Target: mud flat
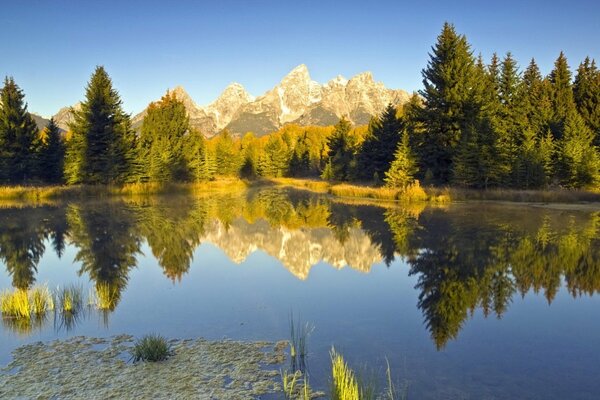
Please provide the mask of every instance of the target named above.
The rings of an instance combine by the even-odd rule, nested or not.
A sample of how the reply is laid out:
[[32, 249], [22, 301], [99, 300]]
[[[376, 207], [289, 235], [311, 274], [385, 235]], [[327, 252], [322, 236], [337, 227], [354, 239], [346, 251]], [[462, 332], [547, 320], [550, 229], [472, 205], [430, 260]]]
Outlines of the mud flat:
[[106, 339], [81, 337], [47, 343], [40, 342], [23, 346], [13, 351], [13, 360], [0, 370], [0, 398], [80, 399], [135, 398], [174, 399], [245, 399], [254, 398], [281, 390], [279, 369], [285, 358], [284, 350], [286, 342], [273, 343], [265, 342], [210, 341], [205, 339], [177, 340], [169, 341], [174, 354], [165, 361], [154, 363], [141, 362], [136, 364], [128, 362], [134, 338], [127, 334]]

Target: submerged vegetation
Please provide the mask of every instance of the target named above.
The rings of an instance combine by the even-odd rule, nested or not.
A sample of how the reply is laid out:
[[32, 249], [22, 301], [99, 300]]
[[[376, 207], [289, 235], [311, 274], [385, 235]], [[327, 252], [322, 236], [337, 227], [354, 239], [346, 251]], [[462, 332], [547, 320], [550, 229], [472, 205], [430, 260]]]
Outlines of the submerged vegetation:
[[172, 353], [170, 346], [165, 338], [159, 335], [151, 334], [144, 336], [135, 343], [131, 351], [131, 360], [135, 363], [142, 361], [152, 362], [165, 361]]

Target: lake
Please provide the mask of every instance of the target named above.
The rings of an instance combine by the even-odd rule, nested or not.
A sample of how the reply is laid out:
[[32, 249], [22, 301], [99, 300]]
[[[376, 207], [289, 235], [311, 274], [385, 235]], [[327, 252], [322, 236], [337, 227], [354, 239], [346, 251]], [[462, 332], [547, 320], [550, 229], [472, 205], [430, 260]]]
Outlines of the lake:
[[455, 203], [442, 206], [380, 204], [341, 200], [289, 189], [264, 188], [228, 195], [138, 197], [36, 205], [3, 204], [0, 210], [0, 289], [29, 288], [43, 283], [52, 289], [75, 283], [98, 304], [70, 321], [53, 316], [23, 324], [5, 317], [0, 332], [0, 363], [8, 364], [13, 349], [27, 343], [79, 336], [107, 337], [125, 333], [137, 336], [155, 332], [170, 338], [196, 338], [276, 341], [290, 338], [290, 318], [315, 327], [308, 340], [307, 366], [313, 386], [326, 391], [329, 383], [329, 351], [334, 346], [357, 372], [384, 377], [387, 359], [396, 385], [404, 389], [410, 399], [597, 399], [600, 392], [600, 213], [589, 207], [561, 207], [483, 202]]

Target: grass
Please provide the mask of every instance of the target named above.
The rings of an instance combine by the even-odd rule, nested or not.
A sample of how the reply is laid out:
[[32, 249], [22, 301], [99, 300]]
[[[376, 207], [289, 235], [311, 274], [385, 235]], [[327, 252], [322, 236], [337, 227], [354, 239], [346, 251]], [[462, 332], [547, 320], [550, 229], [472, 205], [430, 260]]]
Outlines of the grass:
[[65, 327], [67, 331], [70, 331], [76, 324], [79, 320], [84, 310], [83, 287], [75, 285], [71, 285], [57, 289], [56, 302], [55, 327], [57, 322], [59, 328]]
[[353, 371], [349, 367], [341, 355], [333, 349], [331, 350], [332, 374], [331, 397], [332, 400], [360, 400], [359, 392], [360, 393], [358, 382]]
[[171, 349], [166, 339], [159, 335], [151, 334], [143, 337], [136, 342], [131, 352], [131, 360], [135, 363], [142, 361], [149, 362], [156, 362], [166, 360], [172, 353]]
[[95, 307], [100, 310], [113, 310], [119, 297], [119, 293], [117, 288], [107, 283], [100, 283], [96, 285], [95, 291], [90, 292], [89, 301], [89, 305]]
[[0, 311], [4, 317], [20, 319], [29, 319], [33, 317], [43, 317], [49, 311], [54, 309], [54, 301], [53, 296], [47, 286], [38, 286], [28, 290], [16, 289], [13, 291], [5, 291], [0, 294]]
[[116, 196], [133, 196], [180, 193], [202, 194], [206, 192], [230, 191], [248, 188], [248, 183], [238, 178], [223, 177], [212, 181], [188, 183], [160, 183], [156, 182], [138, 183], [130, 183], [122, 185], [75, 185], [63, 186], [59, 185], [45, 186], [0, 186], [0, 200], [6, 201], [10, 200], [36, 202], [47, 200], [89, 198]]
[[432, 187], [425, 189], [433, 195], [440, 193], [447, 193], [452, 199], [457, 201], [478, 200], [504, 201], [515, 202], [566, 203], [589, 202], [600, 202], [600, 192], [592, 191], [569, 189], [528, 190], [506, 189], [497, 188], [480, 190], [449, 187], [447, 188], [436, 188]]
[[295, 324], [293, 314], [290, 316], [290, 336], [291, 338], [290, 345], [291, 367], [293, 372], [298, 370], [304, 373], [306, 371], [307, 347], [307, 342], [308, 336], [313, 332], [314, 328], [311, 324], [307, 323], [302, 324], [299, 319]]

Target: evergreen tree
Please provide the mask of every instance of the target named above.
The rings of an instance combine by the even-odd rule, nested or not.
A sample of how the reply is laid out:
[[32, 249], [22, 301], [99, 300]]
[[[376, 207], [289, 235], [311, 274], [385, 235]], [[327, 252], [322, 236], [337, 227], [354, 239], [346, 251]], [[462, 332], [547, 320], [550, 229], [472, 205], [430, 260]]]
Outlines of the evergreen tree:
[[201, 132], [196, 129], [191, 129], [185, 145], [185, 156], [191, 177], [196, 181], [208, 181], [214, 179], [216, 172], [216, 161], [214, 155], [210, 149], [207, 141], [204, 137]]
[[3, 87], [0, 91], [0, 180], [12, 183], [23, 182], [31, 178], [36, 168], [36, 152], [39, 145], [38, 129], [36, 123], [27, 110], [27, 105], [24, 101], [24, 95], [12, 77], [6, 77]]
[[292, 176], [305, 176], [309, 175], [310, 171], [310, 151], [306, 131], [297, 141], [291, 156], [289, 164], [289, 174]]
[[51, 118], [44, 130], [44, 141], [40, 147], [39, 160], [39, 176], [44, 180], [50, 183], [61, 183], [63, 180], [63, 172], [65, 152], [65, 145], [61, 135], [60, 129], [56, 124], [53, 118]]
[[596, 145], [600, 145], [600, 72], [596, 66], [595, 60], [591, 60], [587, 56], [584, 61], [578, 68], [573, 87], [575, 103], [578, 111], [590, 129], [592, 130], [595, 137], [594, 142]]
[[242, 166], [240, 170], [240, 175], [244, 178], [254, 178], [258, 175], [259, 163], [259, 149], [257, 141], [254, 135], [250, 132], [243, 137], [242, 142], [242, 149], [243, 159]]
[[124, 182], [129, 176], [135, 153], [135, 136], [131, 128], [130, 118], [122, 109], [121, 101], [118, 93], [112, 86], [112, 81], [102, 66], [98, 66], [94, 72], [86, 89], [86, 99], [81, 104], [81, 110], [72, 109], [74, 120], [69, 126], [72, 136], [67, 145], [68, 147], [65, 162], [65, 169], [68, 183], [106, 184]]
[[402, 122], [397, 116], [396, 108], [392, 104], [388, 104], [383, 113], [370, 124], [368, 132], [358, 156], [358, 168], [359, 176], [365, 179], [373, 179], [375, 175], [382, 177], [389, 169], [391, 164], [394, 159], [394, 153], [397, 148], [401, 138]]
[[571, 82], [571, 73], [564, 53], [562, 51], [555, 62], [554, 67], [549, 76], [549, 80], [551, 84], [552, 108], [553, 113], [550, 127], [555, 139], [561, 139], [564, 132], [566, 119], [576, 110], [573, 94], [573, 90]]
[[288, 152], [288, 148], [287, 144], [280, 135], [271, 135], [269, 138], [265, 147], [263, 156], [260, 162], [260, 169], [261, 175], [271, 177], [281, 177], [288, 171], [288, 160], [287, 156]]
[[410, 147], [408, 134], [405, 131], [394, 155], [395, 157], [389, 170], [385, 172], [385, 177], [384, 179], [386, 186], [404, 189], [414, 182], [417, 168], [415, 159]]
[[181, 101], [177, 99], [174, 93], [167, 93], [160, 101], [151, 103], [148, 108], [142, 124], [138, 146], [139, 163], [142, 167], [142, 174], [141, 179], [145, 181], [164, 182], [175, 180], [185, 180], [187, 176], [187, 169], [184, 157], [184, 147], [185, 135], [189, 133], [189, 120], [185, 106]]
[[577, 113], [571, 113], [565, 121], [564, 134], [562, 141], [560, 157], [560, 174], [562, 182], [565, 186], [578, 188], [596, 185], [600, 180], [600, 159], [597, 150], [593, 144], [593, 135], [590, 129], [586, 125], [582, 117]]
[[215, 151], [216, 161], [216, 170], [218, 175], [227, 176], [234, 176], [238, 174], [241, 161], [239, 155], [239, 149], [233, 139], [229, 131], [226, 129], [216, 137], [216, 147]]
[[498, 184], [505, 173], [505, 158], [498, 147], [497, 121], [500, 108], [498, 93], [499, 88], [496, 73], [490, 70], [493, 66], [486, 68], [480, 55], [473, 71], [473, 83], [469, 99], [465, 101], [463, 108], [464, 112], [461, 128], [462, 132], [460, 142], [456, 148], [452, 166], [452, 178], [453, 182], [462, 186], [475, 187], [486, 187]]
[[424, 88], [420, 93], [424, 99], [423, 121], [426, 132], [423, 136], [422, 162], [428, 166], [436, 182], [445, 184], [449, 180], [452, 168], [453, 158], [457, 147], [460, 142], [462, 129], [465, 125], [465, 106], [472, 96], [474, 60], [465, 36], [457, 34], [453, 25], [445, 23], [443, 28], [432, 51], [427, 67], [422, 71]]
[[356, 145], [354, 137], [350, 135], [351, 123], [343, 116], [336, 125], [334, 131], [328, 139], [327, 143], [329, 148], [328, 155], [328, 161], [331, 171], [331, 179], [343, 181], [349, 180], [353, 174], [355, 149]]

